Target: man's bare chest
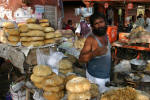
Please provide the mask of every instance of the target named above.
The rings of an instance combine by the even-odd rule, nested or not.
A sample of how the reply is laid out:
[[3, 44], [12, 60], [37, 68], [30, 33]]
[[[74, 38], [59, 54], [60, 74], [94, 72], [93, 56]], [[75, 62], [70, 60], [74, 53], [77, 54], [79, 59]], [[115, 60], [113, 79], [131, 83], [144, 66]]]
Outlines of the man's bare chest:
[[[92, 48], [92, 51], [100, 47], [100, 46], [97, 40], [95, 39], [92, 40], [92, 46], [91, 44]], [[99, 38], [99, 40], [102, 45], [103, 46], [107, 46], [107, 40], [104, 38]]]

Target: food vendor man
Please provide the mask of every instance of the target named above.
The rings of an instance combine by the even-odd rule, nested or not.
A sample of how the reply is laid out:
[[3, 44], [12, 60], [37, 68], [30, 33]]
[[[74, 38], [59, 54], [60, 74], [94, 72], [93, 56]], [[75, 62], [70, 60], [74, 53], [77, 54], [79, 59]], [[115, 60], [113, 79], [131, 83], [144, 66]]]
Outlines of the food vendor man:
[[88, 64], [87, 65], [86, 76], [92, 83], [95, 83], [99, 85], [99, 89], [102, 94], [104, 92], [109, 89], [105, 86], [105, 83], [109, 81], [110, 79], [111, 60], [111, 50], [109, 40], [108, 40], [106, 32], [107, 28], [106, 23], [106, 19], [104, 15], [100, 13], [96, 13], [90, 16], [90, 22], [92, 29], [92, 34], [88, 36], [86, 40], [83, 48], [80, 54], [79, 58], [79, 62]]

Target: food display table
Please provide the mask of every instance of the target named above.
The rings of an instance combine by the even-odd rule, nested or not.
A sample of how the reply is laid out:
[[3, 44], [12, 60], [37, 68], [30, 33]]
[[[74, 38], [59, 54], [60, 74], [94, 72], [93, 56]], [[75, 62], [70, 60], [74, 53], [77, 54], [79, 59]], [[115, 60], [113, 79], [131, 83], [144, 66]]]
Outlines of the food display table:
[[37, 64], [36, 51], [37, 49], [41, 49], [39, 50], [41, 51], [45, 54], [50, 54], [50, 48], [53, 48], [53, 50], [57, 50], [56, 49], [54, 45], [50, 45], [33, 48], [31, 47], [22, 47], [12, 46], [5, 44], [1, 43], [0, 46], [0, 57], [4, 58], [5, 59], [10, 61], [13, 65], [19, 69], [21, 73], [25, 73], [25, 69], [24, 71], [25, 64], [31, 65], [29, 66], [35, 65]]

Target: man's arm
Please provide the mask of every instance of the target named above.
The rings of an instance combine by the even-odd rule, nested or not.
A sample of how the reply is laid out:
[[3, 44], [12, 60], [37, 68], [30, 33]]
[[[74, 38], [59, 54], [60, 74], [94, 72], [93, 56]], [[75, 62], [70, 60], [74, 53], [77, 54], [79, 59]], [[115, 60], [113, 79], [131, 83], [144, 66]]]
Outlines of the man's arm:
[[88, 37], [85, 42], [85, 44], [80, 54], [79, 58], [79, 62], [86, 63], [93, 58], [97, 56], [100, 56], [106, 54], [107, 51], [107, 47], [106, 46], [100, 47], [99, 47], [96, 49], [92, 51], [92, 38], [90, 37]]
[[91, 42], [92, 44], [92, 38], [90, 37], [88, 37], [85, 42], [83, 49], [81, 51], [79, 58], [79, 62], [86, 63], [91, 59], [92, 55], [91, 50], [92, 52]]

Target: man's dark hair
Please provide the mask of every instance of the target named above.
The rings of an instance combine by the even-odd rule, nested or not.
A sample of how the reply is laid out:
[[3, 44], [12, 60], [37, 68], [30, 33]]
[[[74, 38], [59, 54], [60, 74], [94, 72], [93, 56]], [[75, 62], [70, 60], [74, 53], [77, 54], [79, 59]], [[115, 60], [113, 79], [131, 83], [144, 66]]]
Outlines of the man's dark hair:
[[104, 19], [104, 20], [106, 24], [106, 18], [104, 14], [100, 13], [94, 13], [94, 14], [90, 16], [90, 23], [92, 27], [94, 26], [94, 22], [95, 20], [100, 18]]
[[142, 18], [142, 16], [140, 15], [136, 17], [138, 18], [136, 19]]
[[71, 25], [72, 24], [72, 20], [68, 20], [68, 24]]
[[143, 14], [139, 14], [137, 17], [137, 19], [142, 18]]
[[142, 17], [143, 15], [144, 14], [140, 14], [138, 15]]

